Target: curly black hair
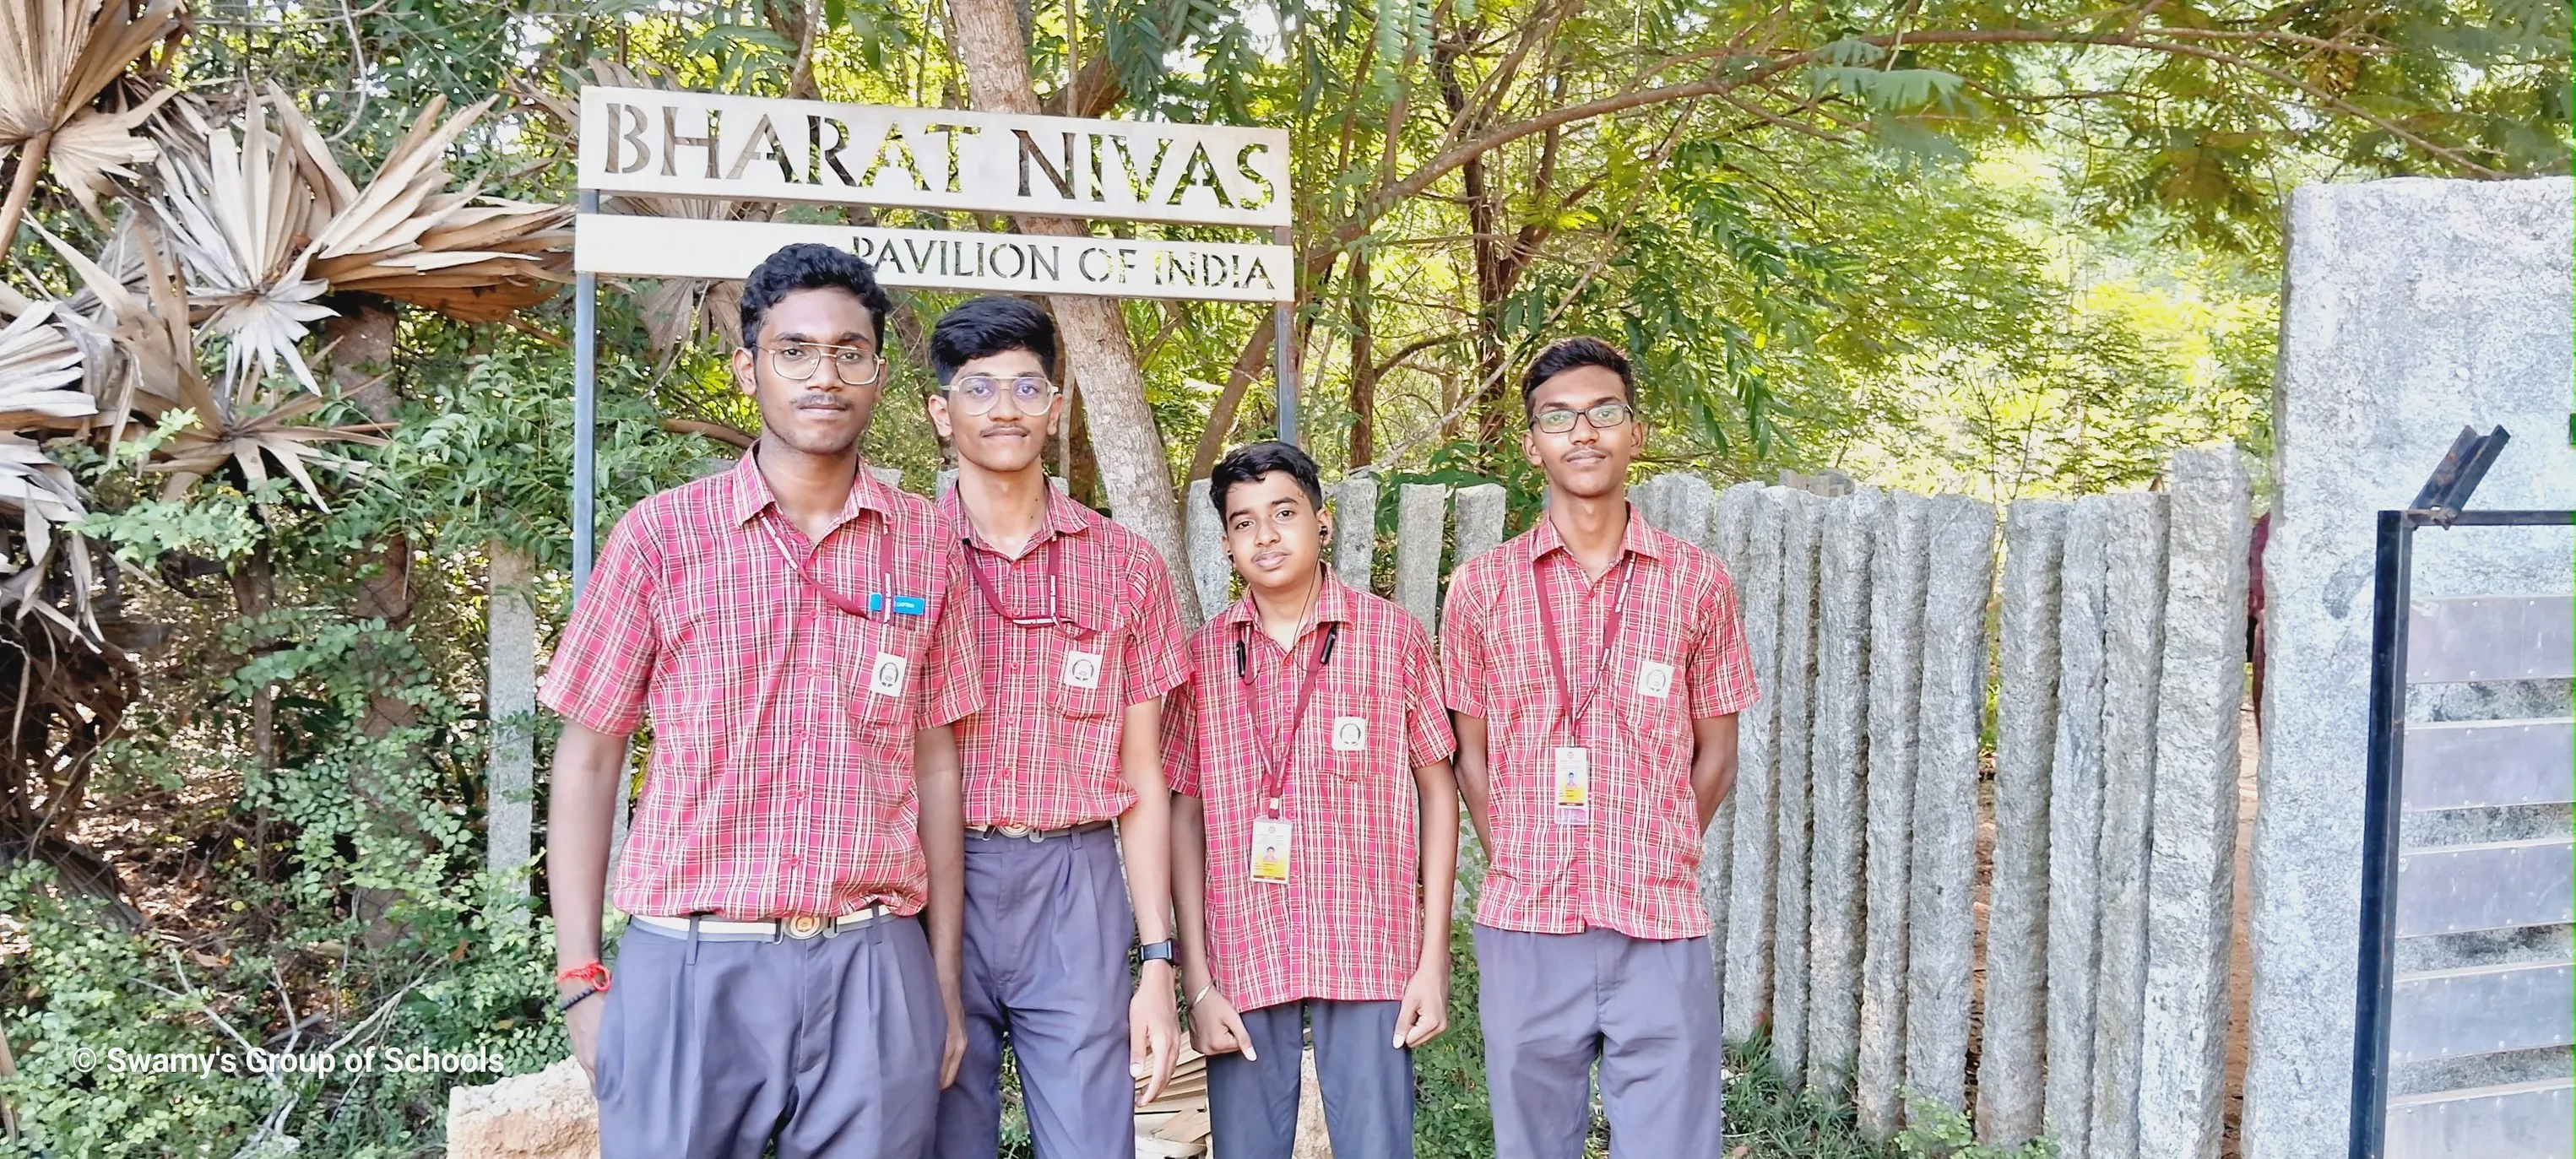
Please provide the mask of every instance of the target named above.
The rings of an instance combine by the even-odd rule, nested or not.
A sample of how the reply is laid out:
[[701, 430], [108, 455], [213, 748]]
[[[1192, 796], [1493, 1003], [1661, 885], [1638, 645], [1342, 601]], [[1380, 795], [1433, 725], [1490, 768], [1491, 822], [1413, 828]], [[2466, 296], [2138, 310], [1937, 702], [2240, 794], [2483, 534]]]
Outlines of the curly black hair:
[[796, 291], [820, 288], [842, 288], [857, 297], [868, 312], [875, 340], [882, 350], [884, 322], [892, 307], [892, 301], [877, 281], [871, 263], [848, 251], [817, 243], [795, 243], [780, 248], [756, 267], [745, 281], [739, 311], [742, 336], [746, 346], [758, 342], [764, 316], [777, 302]]

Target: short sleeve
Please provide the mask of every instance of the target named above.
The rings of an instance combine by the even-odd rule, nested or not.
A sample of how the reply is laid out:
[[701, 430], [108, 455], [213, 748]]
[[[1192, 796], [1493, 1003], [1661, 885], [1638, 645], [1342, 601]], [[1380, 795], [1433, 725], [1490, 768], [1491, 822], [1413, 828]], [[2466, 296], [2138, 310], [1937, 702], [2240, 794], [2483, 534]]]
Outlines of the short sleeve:
[[1126, 675], [1125, 702], [1132, 705], [1161, 697], [1186, 681], [1188, 676], [1186, 638], [1179, 611], [1171, 570], [1158, 553], [1148, 549], [1136, 553], [1130, 570], [1135, 579], [1130, 588], [1132, 603], [1139, 610], [1127, 639], [1123, 670]]
[[1487, 718], [1491, 675], [1485, 654], [1481, 611], [1483, 602], [1477, 575], [1473, 571], [1454, 582], [1440, 620], [1440, 665], [1443, 693], [1448, 709], [1470, 717]]
[[1736, 592], [1721, 565], [1712, 565], [1716, 570], [1710, 611], [1687, 657], [1685, 676], [1689, 693], [1690, 715], [1697, 720], [1736, 714], [1754, 703], [1758, 694]]
[[1194, 684], [1185, 681], [1167, 692], [1161, 719], [1162, 758], [1165, 781], [1171, 791], [1192, 796], [1200, 795], [1201, 763], [1199, 758]]
[[1406, 708], [1406, 734], [1411, 766], [1419, 767], [1450, 759], [1456, 751], [1455, 737], [1441, 691], [1441, 675], [1431, 651], [1431, 642], [1427, 633], [1408, 617], [1403, 621], [1407, 628], [1402, 661], [1403, 695]]
[[926, 729], [952, 724], [984, 708], [984, 692], [974, 631], [974, 617], [966, 595], [972, 582], [958, 553], [946, 553], [945, 598], [924, 663], [932, 678], [919, 683], [923, 695], [917, 728]]
[[573, 722], [603, 734], [622, 735], [634, 732], [644, 721], [647, 694], [661, 645], [650, 608], [660, 581], [660, 551], [642, 514], [632, 510], [615, 525], [554, 652], [540, 699], [547, 707]]

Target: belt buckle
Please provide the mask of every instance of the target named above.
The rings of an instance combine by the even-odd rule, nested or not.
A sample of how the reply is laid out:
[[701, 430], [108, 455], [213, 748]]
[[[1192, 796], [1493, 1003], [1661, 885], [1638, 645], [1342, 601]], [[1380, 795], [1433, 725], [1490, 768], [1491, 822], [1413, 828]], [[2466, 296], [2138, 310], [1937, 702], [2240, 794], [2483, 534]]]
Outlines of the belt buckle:
[[810, 939], [820, 933], [824, 925], [823, 919], [808, 914], [793, 916], [784, 922], [787, 935], [799, 939]]
[[997, 831], [1006, 837], [1017, 838], [1025, 838], [1031, 836], [1035, 830], [1028, 825], [1013, 823], [996, 827]]

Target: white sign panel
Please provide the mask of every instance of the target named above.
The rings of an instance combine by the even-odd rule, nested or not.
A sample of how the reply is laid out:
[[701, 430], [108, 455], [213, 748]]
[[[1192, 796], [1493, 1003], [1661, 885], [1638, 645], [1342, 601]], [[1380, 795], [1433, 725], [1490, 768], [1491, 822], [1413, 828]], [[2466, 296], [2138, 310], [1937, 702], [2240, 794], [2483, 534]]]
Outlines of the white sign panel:
[[1026, 234], [585, 214], [576, 218], [575, 269], [604, 275], [741, 279], [775, 250], [790, 243], [813, 242], [853, 251], [873, 263], [880, 283], [893, 288], [1260, 302], [1294, 302], [1293, 251], [1280, 245], [1030, 235]]
[[918, 109], [592, 86], [581, 90], [579, 187], [605, 192], [1033, 214], [1252, 227], [1289, 225], [1288, 134], [1283, 130]]

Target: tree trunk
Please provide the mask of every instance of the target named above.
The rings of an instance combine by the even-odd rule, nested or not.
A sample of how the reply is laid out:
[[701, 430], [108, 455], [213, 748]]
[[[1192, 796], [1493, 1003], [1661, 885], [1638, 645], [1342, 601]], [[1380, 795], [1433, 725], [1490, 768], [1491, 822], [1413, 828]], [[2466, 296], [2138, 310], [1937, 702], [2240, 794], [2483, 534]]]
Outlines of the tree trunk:
[[[1173, 570], [1178, 598], [1188, 621], [1199, 619], [1179, 511], [1173, 489], [1168, 451], [1146, 400], [1135, 350], [1118, 302], [1108, 298], [1062, 295], [1050, 298], [1068, 361], [1081, 385], [1080, 402], [1097, 459], [1101, 483], [1115, 517], [1153, 542]], [[952, 45], [967, 72], [974, 108], [985, 111], [1032, 115], [1040, 111], [1029, 76], [1024, 35], [1012, 0], [951, 0]], [[1081, 236], [1083, 227], [1071, 219], [1023, 215], [1016, 222], [1025, 233], [1053, 236]]]
[[1370, 464], [1374, 455], [1373, 416], [1378, 372], [1373, 351], [1371, 273], [1366, 250], [1355, 250], [1350, 260], [1351, 294], [1350, 387], [1348, 396], [1352, 418], [1345, 469], [1353, 470]]

